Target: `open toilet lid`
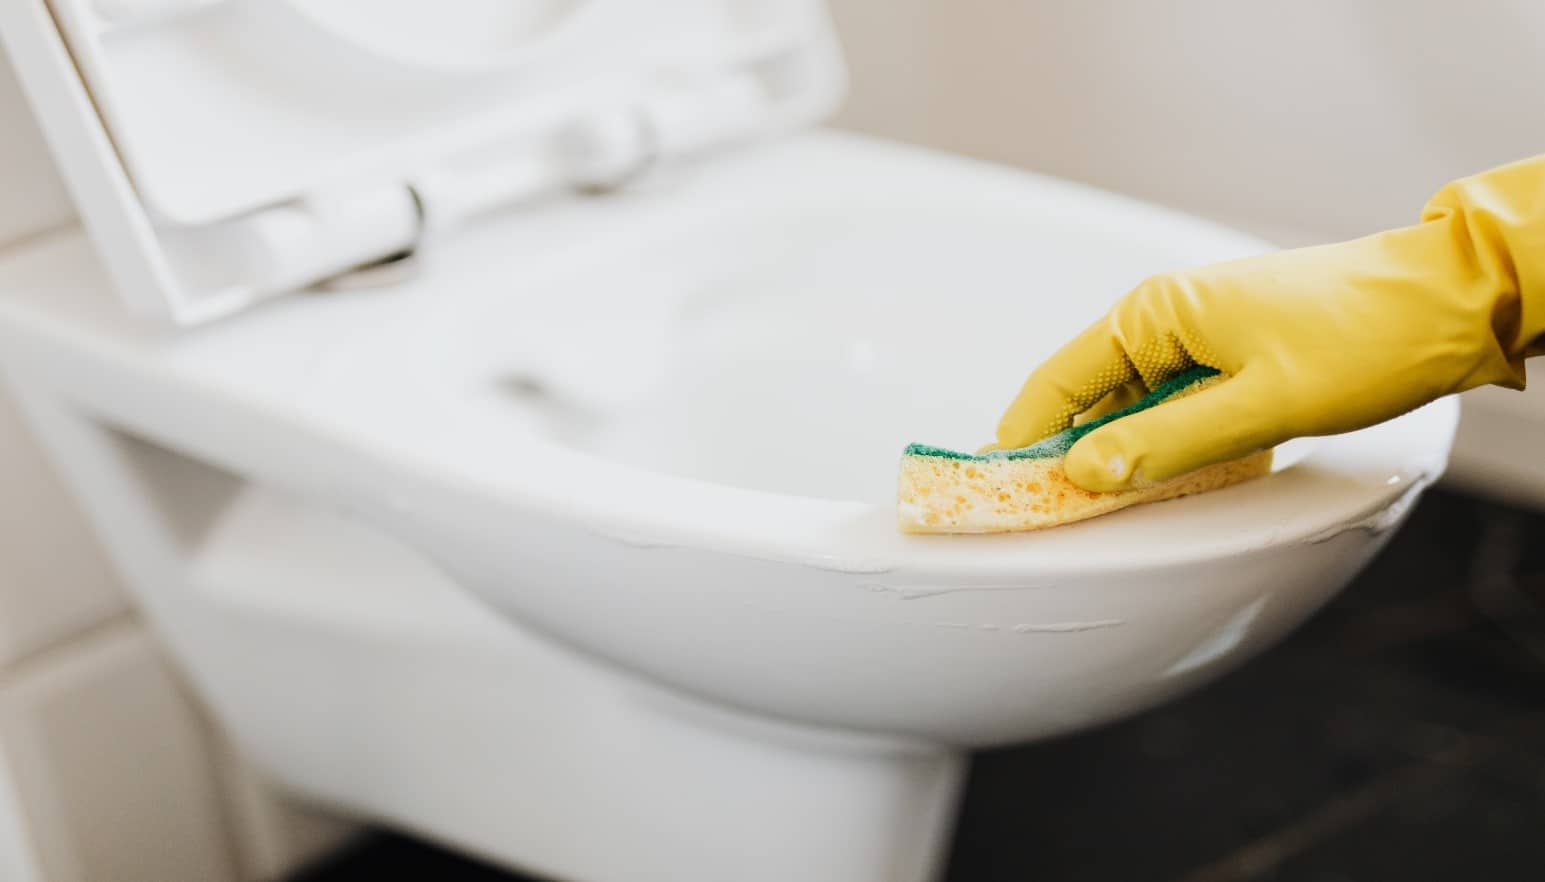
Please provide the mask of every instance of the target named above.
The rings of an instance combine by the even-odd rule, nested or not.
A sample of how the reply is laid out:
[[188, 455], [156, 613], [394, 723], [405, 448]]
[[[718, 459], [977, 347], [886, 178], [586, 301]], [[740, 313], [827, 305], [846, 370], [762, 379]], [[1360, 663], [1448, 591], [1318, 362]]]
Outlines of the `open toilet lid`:
[[[671, 155], [810, 122], [828, 112], [843, 80], [825, 8], [813, 0], [443, 0], [13, 0], [0, 15], [0, 30], [67, 180], [124, 296], [137, 309], [185, 324], [232, 311], [256, 299], [306, 285], [364, 262], [424, 217], [389, 220], [394, 212], [427, 210], [401, 198], [418, 177], [476, 171], [462, 190], [510, 188], [512, 198], [567, 184], [562, 132], [588, 121], [600, 126], [646, 116], [657, 153]], [[328, 239], [337, 256], [297, 252]], [[381, 230], [313, 230], [321, 223]]]

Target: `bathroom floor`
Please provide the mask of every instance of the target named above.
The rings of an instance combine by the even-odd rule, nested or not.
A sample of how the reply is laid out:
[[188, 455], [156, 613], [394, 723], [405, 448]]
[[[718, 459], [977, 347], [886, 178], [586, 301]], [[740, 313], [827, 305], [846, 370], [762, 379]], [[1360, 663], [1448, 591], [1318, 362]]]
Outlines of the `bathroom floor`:
[[[949, 871], [948, 882], [1022, 882], [1028, 880], [1223, 882], [1363, 882], [1485, 879], [1494, 882], [1545, 879], [1545, 642], [1545, 517], [1444, 491], [1431, 493], [1390, 547], [1341, 597], [1286, 643], [1207, 689], [1134, 720], [1060, 741], [982, 755], [975, 762]], [[292, 881], [340, 882], [402, 876], [452, 882], [520, 882], [513, 877], [401, 837], [382, 835]]]

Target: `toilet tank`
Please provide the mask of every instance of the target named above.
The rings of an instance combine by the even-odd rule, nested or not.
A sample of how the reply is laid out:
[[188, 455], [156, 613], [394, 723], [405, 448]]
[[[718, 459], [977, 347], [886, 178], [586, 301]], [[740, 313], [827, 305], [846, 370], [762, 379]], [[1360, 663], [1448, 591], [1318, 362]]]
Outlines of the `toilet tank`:
[[[1476, 0], [1470, 3], [1392, 3], [1385, 0], [1307, 0], [1283, 5], [1200, 0], [1183, 4], [1130, 0], [906, 0], [832, 0], [852, 73], [852, 97], [841, 120], [853, 127], [1072, 178], [1201, 214], [1290, 246], [1346, 238], [1412, 222], [1431, 193], [1450, 179], [1545, 150], [1545, 5], [1532, 0]], [[1488, 389], [1469, 394], [1451, 474], [1465, 483], [1545, 506], [1545, 466], [1527, 439], [1545, 437], [1545, 390], [1517, 393]]]

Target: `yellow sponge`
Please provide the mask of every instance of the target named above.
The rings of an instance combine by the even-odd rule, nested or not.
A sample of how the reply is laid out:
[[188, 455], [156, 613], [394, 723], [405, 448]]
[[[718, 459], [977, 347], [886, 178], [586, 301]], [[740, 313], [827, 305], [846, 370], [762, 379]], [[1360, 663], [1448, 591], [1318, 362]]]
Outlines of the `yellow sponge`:
[[1220, 379], [1215, 371], [1197, 367], [1160, 386], [1131, 407], [1073, 428], [1026, 448], [975, 455], [916, 444], [907, 447], [901, 462], [898, 492], [898, 520], [901, 531], [913, 533], [989, 533], [1040, 529], [1083, 520], [1139, 504], [1160, 501], [1221, 488], [1268, 474], [1273, 456], [1270, 449], [1132, 490], [1102, 494], [1083, 490], [1069, 481], [1062, 467], [1063, 458], [1073, 442], [1099, 426], [1175, 397], [1193, 393]]

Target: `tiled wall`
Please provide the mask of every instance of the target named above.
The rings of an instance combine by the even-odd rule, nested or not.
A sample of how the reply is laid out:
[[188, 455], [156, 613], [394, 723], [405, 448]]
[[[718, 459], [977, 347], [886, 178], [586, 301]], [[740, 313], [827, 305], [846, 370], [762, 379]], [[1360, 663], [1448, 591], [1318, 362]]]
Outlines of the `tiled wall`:
[[[240, 761], [188, 693], [130, 610], [116, 577], [42, 453], [30, 439], [10, 402], [0, 392], [0, 882], [239, 882], [278, 878], [297, 864], [340, 842], [351, 830], [346, 824], [284, 803]], [[74, 214], [0, 53], [0, 249], [71, 222]]]

